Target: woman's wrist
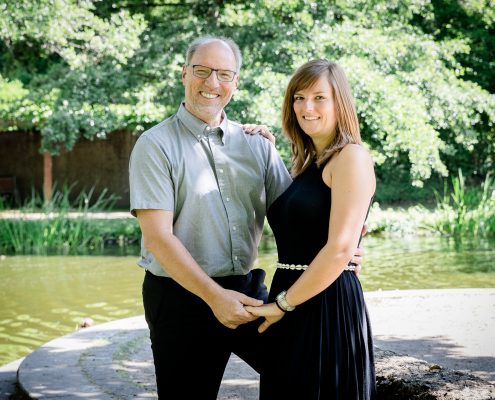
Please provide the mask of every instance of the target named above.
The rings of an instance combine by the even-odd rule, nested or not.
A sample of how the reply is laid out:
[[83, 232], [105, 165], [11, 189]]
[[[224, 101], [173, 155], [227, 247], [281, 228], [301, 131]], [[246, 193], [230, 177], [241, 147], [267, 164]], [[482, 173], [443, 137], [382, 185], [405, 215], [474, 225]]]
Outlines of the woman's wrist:
[[277, 301], [274, 301], [274, 303], [279, 310], [283, 313], [285, 314], [286, 311], [283, 309], [281, 307]]
[[276, 303], [279, 308], [280, 309], [285, 312], [289, 312], [294, 310], [296, 306], [291, 305], [287, 300], [286, 297], [287, 291], [283, 290], [285, 291], [280, 292], [276, 297]]

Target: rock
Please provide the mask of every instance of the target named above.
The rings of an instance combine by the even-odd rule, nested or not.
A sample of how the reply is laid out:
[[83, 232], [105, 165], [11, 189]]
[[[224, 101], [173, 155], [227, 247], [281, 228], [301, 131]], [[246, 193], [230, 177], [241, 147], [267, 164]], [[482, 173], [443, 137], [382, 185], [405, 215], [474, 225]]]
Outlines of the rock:
[[495, 386], [474, 376], [442, 367], [436, 364], [430, 364], [425, 361], [388, 351], [375, 348], [375, 357], [378, 397], [382, 400], [462, 400], [495, 400]]
[[86, 317], [81, 322], [79, 326], [79, 328], [86, 328], [90, 327], [94, 325], [94, 320], [92, 318]]

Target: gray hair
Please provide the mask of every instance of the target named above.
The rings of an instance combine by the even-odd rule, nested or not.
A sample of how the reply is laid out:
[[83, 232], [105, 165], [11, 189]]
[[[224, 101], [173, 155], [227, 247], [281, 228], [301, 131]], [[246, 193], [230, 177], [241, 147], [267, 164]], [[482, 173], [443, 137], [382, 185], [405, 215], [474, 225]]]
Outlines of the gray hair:
[[219, 41], [223, 42], [229, 46], [233, 53], [236, 61], [237, 71], [235, 72], [239, 73], [242, 63], [242, 55], [238, 45], [231, 39], [226, 37], [220, 36], [206, 35], [197, 38], [191, 42], [187, 50], [186, 55], [186, 64], [189, 64], [193, 56], [197, 49], [201, 46], [212, 42]]

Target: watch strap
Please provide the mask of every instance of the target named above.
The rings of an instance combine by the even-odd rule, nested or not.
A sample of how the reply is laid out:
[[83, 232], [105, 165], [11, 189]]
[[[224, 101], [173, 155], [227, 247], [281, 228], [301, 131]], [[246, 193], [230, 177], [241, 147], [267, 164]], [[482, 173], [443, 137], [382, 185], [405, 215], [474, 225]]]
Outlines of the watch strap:
[[293, 311], [296, 307], [291, 305], [287, 302], [286, 297], [287, 291], [283, 290], [285, 291], [280, 292], [276, 297], [276, 301], [277, 305], [282, 311], [287, 312]]

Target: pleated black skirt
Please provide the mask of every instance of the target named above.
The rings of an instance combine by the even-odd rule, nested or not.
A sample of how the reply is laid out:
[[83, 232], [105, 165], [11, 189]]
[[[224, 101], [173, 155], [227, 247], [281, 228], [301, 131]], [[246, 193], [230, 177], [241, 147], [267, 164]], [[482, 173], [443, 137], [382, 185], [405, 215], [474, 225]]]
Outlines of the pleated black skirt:
[[[282, 320], [271, 326], [263, 335], [262, 343], [265, 349], [265, 367], [261, 374], [260, 391], [260, 400], [296, 399], [301, 400], [361, 400], [376, 399], [376, 391], [372, 337], [368, 315], [360, 282], [353, 272], [345, 270], [336, 281], [323, 292], [299, 306], [292, 312], [286, 313]], [[280, 291], [288, 289], [297, 278], [301, 275], [302, 271], [278, 269], [275, 274], [270, 291], [270, 302]]]

